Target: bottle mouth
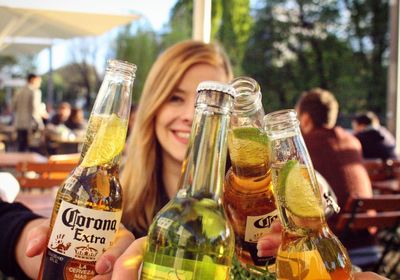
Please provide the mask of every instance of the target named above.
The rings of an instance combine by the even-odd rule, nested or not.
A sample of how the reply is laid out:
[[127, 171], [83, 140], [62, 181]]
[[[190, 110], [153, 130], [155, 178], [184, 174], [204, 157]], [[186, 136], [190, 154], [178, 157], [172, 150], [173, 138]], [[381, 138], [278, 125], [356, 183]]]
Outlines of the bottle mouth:
[[249, 77], [238, 77], [230, 82], [230, 85], [235, 88], [235, 96], [234, 109], [236, 113], [244, 113], [260, 109], [261, 105], [262, 107], [261, 100], [261, 96], [260, 87], [257, 81]]
[[107, 67], [106, 72], [113, 71], [114, 73], [118, 73], [122, 75], [129, 76], [135, 78], [135, 74], [137, 69], [137, 66], [134, 64], [127, 61], [124, 61], [115, 59], [111, 59], [107, 61]]
[[269, 113], [264, 118], [265, 129], [268, 135], [270, 135], [273, 133], [280, 132], [284, 132], [285, 130], [297, 128], [299, 125], [299, 121], [297, 118], [297, 114], [295, 110], [291, 109], [284, 109], [286, 110], [281, 110]]

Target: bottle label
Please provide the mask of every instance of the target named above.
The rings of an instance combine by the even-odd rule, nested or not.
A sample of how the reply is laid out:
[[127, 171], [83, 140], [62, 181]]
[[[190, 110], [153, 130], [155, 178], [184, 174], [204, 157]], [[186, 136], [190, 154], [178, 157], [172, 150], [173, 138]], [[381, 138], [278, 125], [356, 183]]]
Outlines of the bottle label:
[[62, 200], [59, 210], [48, 244], [48, 249], [61, 255], [78, 260], [87, 261], [96, 261], [104, 251], [112, 245], [121, 220], [122, 210], [113, 212], [89, 209]]
[[181, 270], [169, 267], [154, 264], [150, 263], [144, 263], [142, 270], [141, 276], [141, 280], [170, 280], [174, 279], [185, 280], [189, 280], [193, 279], [192, 275], [194, 274], [190, 271]]
[[245, 242], [247, 242], [256, 243], [261, 236], [266, 233], [270, 232], [270, 228], [272, 224], [273, 221], [278, 218], [278, 212], [279, 211], [275, 210], [271, 212], [270, 213], [258, 216], [247, 216], [245, 234]]
[[[168, 260], [172, 267], [146, 262], [144, 262], [141, 274], [141, 280], [181, 280], [204, 279], [228, 279], [229, 271], [229, 266], [216, 264], [212, 262], [202, 261], [197, 261], [185, 259], [170, 257], [172, 256], [162, 256]], [[189, 269], [194, 269], [192, 270], [188, 270], [178, 269], [177, 267]]]

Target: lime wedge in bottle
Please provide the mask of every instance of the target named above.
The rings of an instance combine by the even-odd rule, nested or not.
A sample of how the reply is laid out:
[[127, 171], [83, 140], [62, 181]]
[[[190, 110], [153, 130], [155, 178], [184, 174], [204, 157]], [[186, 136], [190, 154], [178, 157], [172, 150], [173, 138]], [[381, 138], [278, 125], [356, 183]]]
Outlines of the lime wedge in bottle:
[[282, 168], [278, 180], [277, 194], [280, 201], [283, 201], [287, 209], [296, 216], [304, 218], [317, 218], [323, 216], [323, 211], [319, 200], [315, 193], [308, 173], [306, 168], [301, 166], [297, 160], [289, 160]]
[[255, 127], [241, 127], [233, 129], [228, 135], [229, 147], [230, 147], [229, 151], [231, 159], [235, 164], [240, 166], [243, 165], [247, 166], [250, 165], [255, 165], [264, 164], [269, 162], [269, 141], [267, 135]]
[[127, 122], [118, 117], [116, 114], [113, 114], [109, 117], [101, 120], [100, 125], [91, 145], [90, 146], [82, 161], [81, 166], [86, 167], [98, 166], [106, 164], [112, 161], [114, 157], [115, 157], [121, 153], [124, 147], [125, 143], [125, 139], [127, 126]]

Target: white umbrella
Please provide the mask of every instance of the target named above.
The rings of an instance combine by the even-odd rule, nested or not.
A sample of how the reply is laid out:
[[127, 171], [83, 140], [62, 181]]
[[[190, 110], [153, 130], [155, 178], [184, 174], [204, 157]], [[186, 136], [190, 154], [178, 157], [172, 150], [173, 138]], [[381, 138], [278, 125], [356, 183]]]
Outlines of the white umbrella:
[[[62, 39], [67, 39], [82, 36], [98, 36], [118, 26], [125, 25], [140, 17], [127, 11], [126, 1], [120, 0], [107, 1], [89, 0], [42, 0], [38, 1], [26, 0], [0, 0], [0, 55], [8, 54], [15, 55], [26, 53], [30, 54], [35, 53], [49, 46], [49, 60], [50, 67], [49, 72], [48, 95], [48, 101], [52, 104], [53, 94], [53, 89], [51, 76], [52, 70], [52, 62], [51, 46], [53, 40]], [[121, 9], [117, 10], [113, 7], [118, 7]]]
[[[24, 45], [19, 41], [13, 38], [37, 37], [49, 39], [60, 38], [66, 39], [81, 36], [95, 36], [100, 35], [118, 26], [124, 25], [138, 18], [140, 16], [127, 12], [126, 8], [124, 11], [112, 10], [110, 7], [99, 4], [99, 1], [89, 0], [80, 1], [76, 0], [60, 1], [43, 0], [39, 1], [17, 0], [0, 0], [0, 52], [4, 52], [7, 47], [11, 47], [11, 51], [17, 54], [17, 50], [11, 45]], [[118, 0], [115, 0], [110, 6], [118, 6]], [[27, 42], [25, 45], [35, 45]]]

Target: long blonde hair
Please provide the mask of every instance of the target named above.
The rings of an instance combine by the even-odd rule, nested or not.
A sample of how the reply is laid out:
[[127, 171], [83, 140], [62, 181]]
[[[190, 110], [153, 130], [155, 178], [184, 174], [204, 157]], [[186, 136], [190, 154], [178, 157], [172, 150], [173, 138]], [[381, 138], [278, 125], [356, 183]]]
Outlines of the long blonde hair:
[[233, 77], [231, 66], [225, 53], [219, 45], [189, 40], [174, 45], [163, 52], [153, 65], [145, 82], [140, 101], [137, 110], [132, 134], [127, 147], [125, 164], [121, 174], [121, 182], [124, 192], [124, 212], [122, 220], [125, 226], [136, 231], [147, 231], [155, 213], [160, 196], [165, 191], [161, 189], [163, 185], [161, 181], [161, 149], [155, 133], [155, 119], [160, 108], [178, 85], [184, 75], [191, 66], [198, 64], [207, 64], [224, 68], [229, 79]]

